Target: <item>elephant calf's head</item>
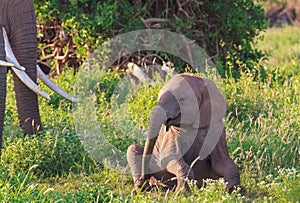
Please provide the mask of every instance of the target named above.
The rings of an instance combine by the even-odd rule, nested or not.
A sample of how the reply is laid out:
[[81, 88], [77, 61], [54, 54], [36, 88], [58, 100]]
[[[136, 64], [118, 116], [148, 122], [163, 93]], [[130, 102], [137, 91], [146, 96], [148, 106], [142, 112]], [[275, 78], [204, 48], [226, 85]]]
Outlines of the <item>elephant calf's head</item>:
[[193, 75], [180, 74], [177, 75], [167, 82], [160, 92], [157, 106], [161, 107], [166, 113], [166, 120], [164, 124], [168, 126], [173, 125], [177, 126], [182, 125], [191, 125], [195, 128], [200, 128], [207, 127], [212, 122], [218, 121], [223, 119], [225, 115], [226, 109], [226, 103], [224, 97], [220, 93], [216, 87], [213, 81], [205, 78], [201, 78]]

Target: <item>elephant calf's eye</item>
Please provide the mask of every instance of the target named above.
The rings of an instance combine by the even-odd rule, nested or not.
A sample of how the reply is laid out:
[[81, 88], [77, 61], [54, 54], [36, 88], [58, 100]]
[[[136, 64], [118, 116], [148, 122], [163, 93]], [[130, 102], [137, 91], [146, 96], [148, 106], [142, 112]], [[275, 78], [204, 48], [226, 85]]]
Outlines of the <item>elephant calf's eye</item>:
[[179, 102], [182, 102], [186, 99], [185, 98], [184, 96], [180, 96], [178, 99]]

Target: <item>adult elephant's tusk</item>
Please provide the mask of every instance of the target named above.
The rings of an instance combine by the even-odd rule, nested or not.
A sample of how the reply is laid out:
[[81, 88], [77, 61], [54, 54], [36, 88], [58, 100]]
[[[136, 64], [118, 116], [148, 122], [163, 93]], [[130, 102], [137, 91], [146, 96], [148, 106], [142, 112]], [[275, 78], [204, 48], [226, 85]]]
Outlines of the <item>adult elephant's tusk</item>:
[[60, 88], [51, 81], [44, 73], [37, 64], [37, 75], [40, 80], [41, 80], [52, 90], [63, 97], [73, 102], [77, 102], [76, 103], [81, 101], [81, 100], [67, 93]]
[[12, 70], [13, 70], [18, 78], [29, 88], [36, 93], [39, 94], [45, 98], [49, 100], [50, 100], [50, 98], [48, 94], [39, 88], [37, 84], [33, 81], [31, 79], [26, 73], [24, 70], [25, 70], [25, 68], [21, 66], [14, 55], [10, 45], [9, 42], [5, 29], [3, 27], [3, 34], [4, 42], [5, 46], [6, 56], [7, 61], [13, 64]]
[[[25, 68], [20, 65], [12, 51], [5, 29], [3, 27], [3, 35], [5, 46], [6, 56], [6, 60], [10, 63], [4, 63], [8, 66], [12, 66], [12, 69], [15, 73], [26, 86], [36, 93], [39, 94], [45, 98], [49, 100], [51, 100], [50, 99], [49, 95], [38, 87], [36, 83], [31, 80], [28, 75], [24, 72]], [[80, 102], [80, 99], [76, 98], [69, 94], [65, 92], [53, 83], [42, 71], [38, 65], [37, 66], [37, 76], [51, 89], [63, 97], [73, 102]]]
[[[22, 66], [14, 64], [13, 63], [13, 68], [14, 66], [16, 70], [17, 69], [21, 71], [25, 71], [26, 69]], [[7, 61], [12, 62], [13, 62], [9, 57], [8, 55], [6, 58]], [[12, 66], [11, 65], [11, 67], [12, 67]]]
[[4, 61], [0, 60], [0, 66], [9, 67], [15, 66], [13, 65], [15, 64]]
[[17, 68], [18, 70], [25, 71], [25, 68], [22, 66], [18, 66], [13, 63], [13, 59], [12, 61], [11, 58], [10, 59], [8, 55], [6, 58], [7, 61], [10, 61], [8, 62], [0, 60], [0, 66], [13, 67]]
[[2, 30], [3, 28], [3, 36], [5, 47], [6, 54], [6, 58], [7, 62], [14, 64], [14, 66], [15, 68], [20, 70], [25, 71], [25, 68], [19, 64], [15, 56], [14, 55], [10, 45], [9, 42], [7, 34], [3, 26]]
[[39, 87], [36, 83], [32, 81], [30, 77], [25, 73], [27, 72], [21, 71], [13, 67], [12, 68], [12, 69], [20, 80], [29, 88], [36, 93], [40, 95], [48, 100], [51, 100], [49, 95], [45, 92], [39, 88]]

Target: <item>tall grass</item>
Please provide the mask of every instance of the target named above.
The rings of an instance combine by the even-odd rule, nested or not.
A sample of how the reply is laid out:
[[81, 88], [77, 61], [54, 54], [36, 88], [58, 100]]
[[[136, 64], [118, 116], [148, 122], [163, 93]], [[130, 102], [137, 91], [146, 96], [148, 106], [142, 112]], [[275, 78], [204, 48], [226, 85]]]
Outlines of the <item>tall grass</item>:
[[[223, 180], [215, 181], [208, 180], [205, 188], [198, 190], [191, 181], [192, 192], [186, 192], [178, 194], [171, 191], [164, 192], [159, 189], [146, 193], [140, 192], [134, 196], [130, 193], [133, 185], [130, 175], [105, 168], [86, 152], [75, 132], [73, 121], [72, 104], [52, 93], [41, 83], [42, 88], [48, 91], [51, 97], [51, 102], [40, 99], [41, 118], [44, 124], [44, 130], [39, 135], [24, 137], [18, 123], [11, 77], [9, 77], [4, 136], [4, 148], [2, 152], [0, 166], [0, 202], [154, 202], [250, 202], [254, 201], [263, 202], [294, 202], [299, 201], [300, 137], [300, 74], [296, 67], [299, 61], [297, 53], [299, 43], [298, 35], [299, 29], [287, 27], [287, 28], [268, 31], [259, 46], [270, 54], [269, 61], [276, 61], [277, 65], [265, 64], [268, 76], [266, 80], [259, 81], [249, 72], [242, 72], [240, 80], [235, 80], [230, 77], [225, 78], [223, 82], [228, 108], [226, 123], [227, 141], [231, 155], [235, 161], [241, 173], [241, 182], [247, 192], [241, 194], [236, 192], [230, 195], [226, 192]], [[129, 133], [136, 133], [125, 126], [121, 128], [123, 120], [114, 115], [117, 111], [112, 105], [113, 98], [111, 96], [120, 78], [112, 73], [103, 71], [100, 76], [100, 80], [96, 85], [96, 107], [97, 117], [108, 140], [124, 152], [129, 145], [139, 141], [130, 137]], [[149, 111], [155, 104], [159, 87], [150, 87], [138, 89], [135, 93], [127, 96], [124, 105], [119, 106], [119, 111], [125, 110], [131, 119], [130, 124], [142, 130], [141, 137], [147, 128], [149, 117]], [[71, 71], [53, 81], [71, 93], [76, 78]], [[289, 33], [290, 37], [285, 36]]]

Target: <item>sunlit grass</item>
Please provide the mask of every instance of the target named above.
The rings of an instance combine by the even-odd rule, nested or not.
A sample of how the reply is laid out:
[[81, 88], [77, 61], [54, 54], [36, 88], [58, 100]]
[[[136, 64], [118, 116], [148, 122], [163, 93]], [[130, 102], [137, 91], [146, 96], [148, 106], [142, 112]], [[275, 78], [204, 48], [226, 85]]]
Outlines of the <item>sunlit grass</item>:
[[258, 48], [263, 51], [269, 56], [269, 60], [265, 61], [265, 69], [270, 72], [273, 71], [279, 73], [279, 77], [291, 76], [296, 74], [299, 75], [300, 65], [300, 27], [285, 26], [284, 28], [271, 28], [266, 31], [263, 35], [263, 40], [258, 42]]

